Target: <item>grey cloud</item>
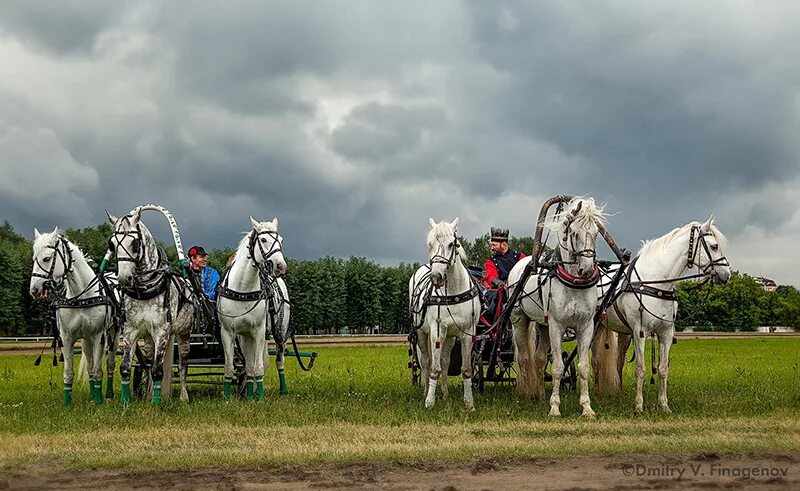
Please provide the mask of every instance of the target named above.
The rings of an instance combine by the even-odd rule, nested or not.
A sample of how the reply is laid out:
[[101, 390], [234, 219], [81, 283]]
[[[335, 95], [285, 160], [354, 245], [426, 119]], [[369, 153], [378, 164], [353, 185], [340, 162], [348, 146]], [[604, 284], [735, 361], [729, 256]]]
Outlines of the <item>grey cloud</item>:
[[[588, 194], [608, 203], [610, 230], [623, 245], [636, 250], [639, 242], [716, 211], [720, 225], [735, 243], [741, 230], [754, 223], [777, 234], [797, 211], [786, 191], [777, 198], [764, 191], [796, 178], [798, 167], [796, 88], [800, 83], [792, 12], [775, 3], [759, 9], [756, 23], [745, 6], [735, 5], [514, 2], [319, 3], [298, 1], [221, 4], [214, 2], [153, 2], [112, 8], [100, 3], [33, 7], [21, 2], [9, 3], [0, 24], [0, 50], [11, 37], [24, 40], [32, 65], [15, 49], [15, 70], [31, 78], [29, 83], [0, 82], [0, 113], [18, 115], [17, 126], [50, 130], [66, 157], [35, 156], [39, 171], [65, 180], [62, 198], [31, 204], [20, 196], [2, 193], [4, 212], [22, 231], [56, 219], [62, 227], [101, 222], [103, 207], [120, 214], [143, 202], [161, 202], [175, 213], [187, 242], [230, 246], [248, 226], [247, 216], [279, 217], [289, 256], [360, 255], [391, 260], [419, 260], [428, 215], [440, 219], [461, 216], [464, 235], [476, 236], [493, 224], [511, 224], [515, 235], [530, 234], [540, 201], [554, 194]], [[749, 205], [733, 206], [736, 195]]]

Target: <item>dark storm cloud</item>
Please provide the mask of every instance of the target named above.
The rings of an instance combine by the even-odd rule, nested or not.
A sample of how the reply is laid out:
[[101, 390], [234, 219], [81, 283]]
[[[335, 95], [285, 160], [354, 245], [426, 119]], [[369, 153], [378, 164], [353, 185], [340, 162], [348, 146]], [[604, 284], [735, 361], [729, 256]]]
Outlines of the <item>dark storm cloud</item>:
[[[796, 233], [798, 181], [798, 46], [794, 4], [755, 7], [742, 4], [647, 3], [457, 2], [294, 2], [213, 2], [63, 3], [38, 7], [26, 2], [5, 2], [0, 23], [0, 169], [7, 176], [0, 201], [5, 217], [25, 233], [34, 226], [85, 226], [102, 221], [104, 207], [119, 215], [144, 202], [159, 202], [173, 211], [187, 242], [231, 246], [249, 226], [248, 214], [264, 220], [278, 215], [289, 255], [297, 257], [358, 254], [386, 261], [420, 260], [429, 215], [439, 220], [461, 216], [462, 234], [473, 238], [495, 224], [511, 227], [514, 235], [528, 234], [541, 201], [554, 194], [589, 194], [608, 204], [609, 228], [621, 244], [636, 250], [639, 242], [715, 212], [735, 250], [739, 234], [789, 238]], [[747, 267], [783, 271], [772, 263], [744, 262]]]

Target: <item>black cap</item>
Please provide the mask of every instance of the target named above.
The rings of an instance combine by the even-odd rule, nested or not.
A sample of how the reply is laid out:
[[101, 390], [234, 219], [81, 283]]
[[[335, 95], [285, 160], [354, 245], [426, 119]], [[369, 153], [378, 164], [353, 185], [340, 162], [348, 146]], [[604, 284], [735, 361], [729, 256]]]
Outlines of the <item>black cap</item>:
[[206, 252], [202, 246], [192, 246], [188, 251], [188, 256], [190, 257], [199, 255], [202, 256], [207, 256]]
[[509, 233], [508, 229], [501, 229], [493, 227], [491, 229], [491, 240], [499, 242], [508, 242], [509, 237]]

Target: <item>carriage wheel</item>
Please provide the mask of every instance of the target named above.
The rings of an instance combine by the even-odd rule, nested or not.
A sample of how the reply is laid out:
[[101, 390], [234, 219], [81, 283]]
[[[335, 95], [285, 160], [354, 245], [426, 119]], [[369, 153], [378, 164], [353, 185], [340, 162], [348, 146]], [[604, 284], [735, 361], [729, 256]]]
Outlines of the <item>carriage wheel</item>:
[[483, 343], [480, 343], [473, 348], [472, 359], [473, 374], [472, 379], [473, 389], [482, 394], [484, 392], [485, 384], [483, 354]]
[[562, 387], [574, 391], [577, 387], [577, 378], [576, 363], [574, 359], [568, 366], [566, 363], [570, 355], [571, 354], [565, 351], [561, 354], [564, 365], [565, 363], [564, 374], [562, 377], [561, 382]]
[[246, 399], [246, 380], [247, 382], [246, 372], [242, 366], [241, 370], [238, 374], [236, 380], [236, 396], [240, 399]]
[[146, 371], [141, 365], [136, 365], [133, 370], [132, 385], [133, 394], [137, 399], [142, 400], [146, 399], [151, 389], [151, 381], [149, 375], [149, 370]]

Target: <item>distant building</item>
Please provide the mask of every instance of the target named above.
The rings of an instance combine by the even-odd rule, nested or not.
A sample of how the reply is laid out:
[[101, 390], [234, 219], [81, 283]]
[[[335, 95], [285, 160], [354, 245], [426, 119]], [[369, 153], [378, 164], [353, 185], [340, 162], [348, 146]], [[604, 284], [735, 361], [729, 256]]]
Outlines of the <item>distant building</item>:
[[762, 286], [766, 291], [770, 292], [776, 290], [778, 286], [775, 281], [768, 278], [762, 277], [755, 277], [754, 279], [762, 284]]

